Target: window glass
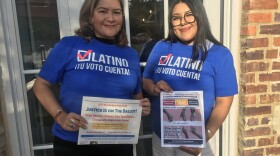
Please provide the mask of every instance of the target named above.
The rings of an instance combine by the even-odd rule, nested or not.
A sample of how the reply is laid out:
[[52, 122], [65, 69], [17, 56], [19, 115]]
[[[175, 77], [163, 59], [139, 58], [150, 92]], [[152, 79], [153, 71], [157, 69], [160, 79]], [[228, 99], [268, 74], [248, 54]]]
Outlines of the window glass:
[[58, 17], [57, 10], [57, 5], [56, 0], [15, 0], [16, 4], [18, 23], [21, 44], [22, 50], [24, 70], [38, 69], [41, 68], [42, 64], [46, 57], [47, 53], [54, 45], [60, 38], [59, 31]]
[[146, 60], [155, 42], [164, 37], [164, 10], [163, 1], [161, 0], [131, 0], [129, 4], [129, 12], [130, 24], [131, 46], [134, 48], [139, 52], [139, 54], [141, 62], [146, 62]]
[[[27, 95], [29, 112], [31, 127], [33, 142], [33, 146], [45, 144], [51, 144], [53, 141], [53, 137], [51, 131], [54, 120], [53, 119], [44, 108], [38, 101], [33, 92], [32, 88], [36, 75], [30, 74], [29, 74], [25, 76], [25, 78], [27, 86]], [[56, 92], [58, 93], [57, 89]]]
[[[130, 28], [131, 42], [131, 46], [137, 50], [140, 58], [140, 62], [146, 62], [151, 51], [153, 47], [156, 43], [158, 41], [164, 37], [164, 5], [163, 0], [130, 0], [129, 3], [129, 8]], [[140, 130], [140, 135], [152, 134], [152, 128], [151, 115], [147, 116], [148, 117], [143, 117]], [[149, 98], [149, 97], [144, 91], [144, 96]], [[142, 72], [144, 69], [144, 65], [141, 68]]]

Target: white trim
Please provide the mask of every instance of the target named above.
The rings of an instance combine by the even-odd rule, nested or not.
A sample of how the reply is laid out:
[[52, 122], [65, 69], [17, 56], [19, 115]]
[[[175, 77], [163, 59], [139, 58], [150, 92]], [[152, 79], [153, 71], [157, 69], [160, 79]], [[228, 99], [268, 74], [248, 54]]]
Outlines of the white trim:
[[66, 36], [70, 36], [74, 35], [74, 31], [78, 28], [79, 28], [79, 17], [80, 9], [82, 5], [84, 0], [57, 0], [57, 4], [58, 16], [60, 32], [60, 38], [62, 38]]
[[168, 28], [169, 30], [168, 25], [168, 19], [169, 5], [167, 0], [164, 0], [164, 6], [163, 4], [164, 8], [164, 38], [167, 38], [168, 34]]
[[221, 28], [221, 9], [221, 4], [220, 0], [204, 0], [203, 2], [208, 19], [210, 23], [211, 29], [212, 32], [216, 39], [220, 40]]
[[[63, 38], [65, 36], [70, 36], [71, 34], [70, 17], [69, 18], [68, 0], [57, 0], [57, 5], [58, 17], [60, 32], [60, 38]], [[68, 7], [65, 7], [66, 6]]]
[[[232, 53], [234, 60], [235, 67], [237, 76], [237, 80], [239, 80], [240, 70], [240, 40], [241, 12], [242, 2], [240, 1], [229, 1], [225, 0], [224, 3], [224, 42], [223, 40], [224, 45], [228, 47]], [[238, 155], [238, 117], [239, 103], [239, 99], [238, 95], [235, 95], [233, 103], [230, 112], [227, 119], [226, 120], [223, 125], [223, 151], [222, 155], [230, 156], [234, 156]]]
[[[3, 35], [4, 26], [8, 24], [3, 13], [4, 11], [5, 13], [4, 7], [0, 7], [0, 22], [1, 20], [0, 29], [0, 41], [1, 39], [0, 46], [0, 77], [1, 75], [0, 81], [1, 85], [0, 86], [0, 98], [2, 106], [2, 112], [4, 116], [4, 119], [10, 122], [5, 122], [5, 127], [7, 130], [5, 131], [7, 136], [5, 137], [9, 138], [7, 141], [9, 153], [11, 152], [11, 155], [20, 155], [20, 148], [18, 143], [19, 141], [19, 137], [17, 131], [15, 131], [17, 128], [16, 121], [16, 117], [14, 111], [13, 103], [12, 90], [12, 85], [10, 81], [9, 82], [10, 76], [10, 75], [5, 73], [9, 73], [9, 69], [8, 64], [6, 51], [8, 54], [8, 46], [6, 49], [5, 42], [8, 38]], [[5, 6], [4, 1], [0, 1], [0, 6], [1, 6]], [[13, 145], [15, 146], [10, 146]]]
[[35, 146], [31, 149], [35, 151], [36, 150], [42, 150], [53, 149], [53, 145], [44, 145], [40, 146]]
[[[1, 65], [4, 73], [9, 73], [4, 75], [3, 76], [3, 86], [4, 94], [3, 104], [5, 108], [6, 117], [9, 122], [7, 124], [9, 143], [11, 149], [12, 155], [25, 156], [30, 156], [30, 139], [28, 134], [28, 123], [26, 119], [25, 112], [24, 98], [22, 88], [22, 78], [20, 62], [19, 57], [20, 46], [18, 34], [18, 28], [15, 21], [17, 21], [17, 15], [15, 9], [15, 5], [14, 1], [9, 0], [1, 1], [1, 8], [3, 32], [5, 33], [1, 34], [3, 38], [3, 42], [0, 43], [4, 45], [0, 52], [1, 56]], [[27, 124], [21, 124], [26, 122]]]
[[[203, 2], [205, 9], [210, 25], [211, 30], [213, 34], [216, 39], [221, 40], [221, 1], [219, 0], [204, 0]], [[215, 148], [215, 156], [219, 156], [220, 154], [220, 149], [219, 151], [220, 146], [219, 139], [220, 141], [219, 136], [220, 130], [218, 130], [213, 137], [215, 137], [216, 144]]]
[[126, 32], [128, 41], [129, 42], [128, 45], [131, 46], [131, 42], [130, 29], [130, 22], [129, 18], [130, 20], [129, 15], [129, 4], [127, 0], [123, 0], [124, 9], [125, 21]]

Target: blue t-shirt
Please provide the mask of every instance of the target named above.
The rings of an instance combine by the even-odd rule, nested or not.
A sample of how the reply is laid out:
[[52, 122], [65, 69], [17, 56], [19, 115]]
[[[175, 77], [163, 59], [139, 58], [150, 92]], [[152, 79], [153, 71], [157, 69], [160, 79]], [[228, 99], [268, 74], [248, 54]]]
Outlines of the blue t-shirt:
[[[77, 36], [70, 37], [66, 37], [56, 44], [50, 53], [39, 74], [39, 76], [51, 83], [59, 83], [61, 87], [60, 90], [59, 101], [61, 106], [67, 113], [72, 112], [79, 114], [81, 113], [82, 96], [88, 96], [112, 98], [132, 99], [134, 94], [137, 94], [141, 92], [141, 79], [140, 64], [137, 53], [135, 50], [127, 46], [126, 47], [122, 47], [115, 45], [106, 44], [95, 39], [89, 41]], [[77, 142], [78, 132], [72, 132], [62, 129], [59, 124], [55, 123], [52, 131], [54, 135], [62, 139], [74, 142]]]
[[[178, 42], [174, 43], [163, 41], [159, 41], [155, 46], [148, 59], [143, 75], [143, 77], [153, 80], [156, 83], [161, 80], [166, 81], [174, 91], [203, 91], [204, 107], [204, 114], [206, 125], [215, 103], [215, 98], [218, 97], [231, 96], [238, 93], [237, 81], [231, 52], [225, 47], [208, 42], [209, 49], [207, 57], [201, 68], [199, 65], [201, 60], [193, 61], [191, 58], [193, 45], [185, 45]], [[153, 131], [159, 136], [161, 136], [160, 127], [160, 96], [152, 98]]]

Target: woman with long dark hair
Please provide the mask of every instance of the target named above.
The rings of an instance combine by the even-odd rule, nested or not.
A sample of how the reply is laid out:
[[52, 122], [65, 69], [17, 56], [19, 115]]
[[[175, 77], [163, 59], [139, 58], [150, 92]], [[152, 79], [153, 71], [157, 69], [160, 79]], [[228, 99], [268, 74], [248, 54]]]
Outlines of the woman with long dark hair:
[[[222, 124], [226, 117], [230, 109], [234, 95], [238, 93], [237, 81], [231, 52], [218, 41], [214, 37], [211, 32], [207, 16], [203, 5], [200, 0], [172, 0], [172, 4], [169, 13], [169, 33], [166, 39], [158, 42], [153, 49], [148, 59], [146, 67], [143, 74], [143, 87], [146, 92], [153, 96], [152, 102], [153, 128], [153, 152], [154, 156], [186, 156], [186, 154], [195, 155], [202, 153], [202, 155], [215, 155], [214, 143], [215, 141], [211, 139]], [[169, 92], [176, 91], [203, 91], [206, 142], [207, 140], [206, 148], [192, 148], [183, 146], [176, 148], [161, 147], [160, 141], [161, 139], [160, 99], [159, 95], [161, 91]], [[173, 72], [162, 72], [161, 68], [172, 71]], [[192, 129], [191, 133], [197, 132]]]

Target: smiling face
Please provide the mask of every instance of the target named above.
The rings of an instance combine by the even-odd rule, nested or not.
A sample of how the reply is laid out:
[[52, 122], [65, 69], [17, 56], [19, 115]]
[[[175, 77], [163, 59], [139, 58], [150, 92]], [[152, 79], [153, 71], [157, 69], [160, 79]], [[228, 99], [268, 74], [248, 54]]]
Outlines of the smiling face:
[[98, 37], [106, 39], [114, 39], [118, 32], [121, 30], [123, 21], [123, 15], [121, 6], [119, 0], [100, 0], [97, 5], [93, 12], [92, 21], [92, 23], [95, 35]]
[[195, 36], [196, 36], [198, 27], [197, 26], [197, 22], [195, 21], [192, 23], [187, 23], [184, 18], [185, 15], [187, 15], [191, 14], [191, 10], [190, 9], [186, 3], [179, 3], [175, 5], [172, 12], [172, 17], [177, 17], [181, 18], [180, 23], [178, 26], [173, 26], [173, 29], [174, 33], [181, 41], [191, 45], [193, 44]]

